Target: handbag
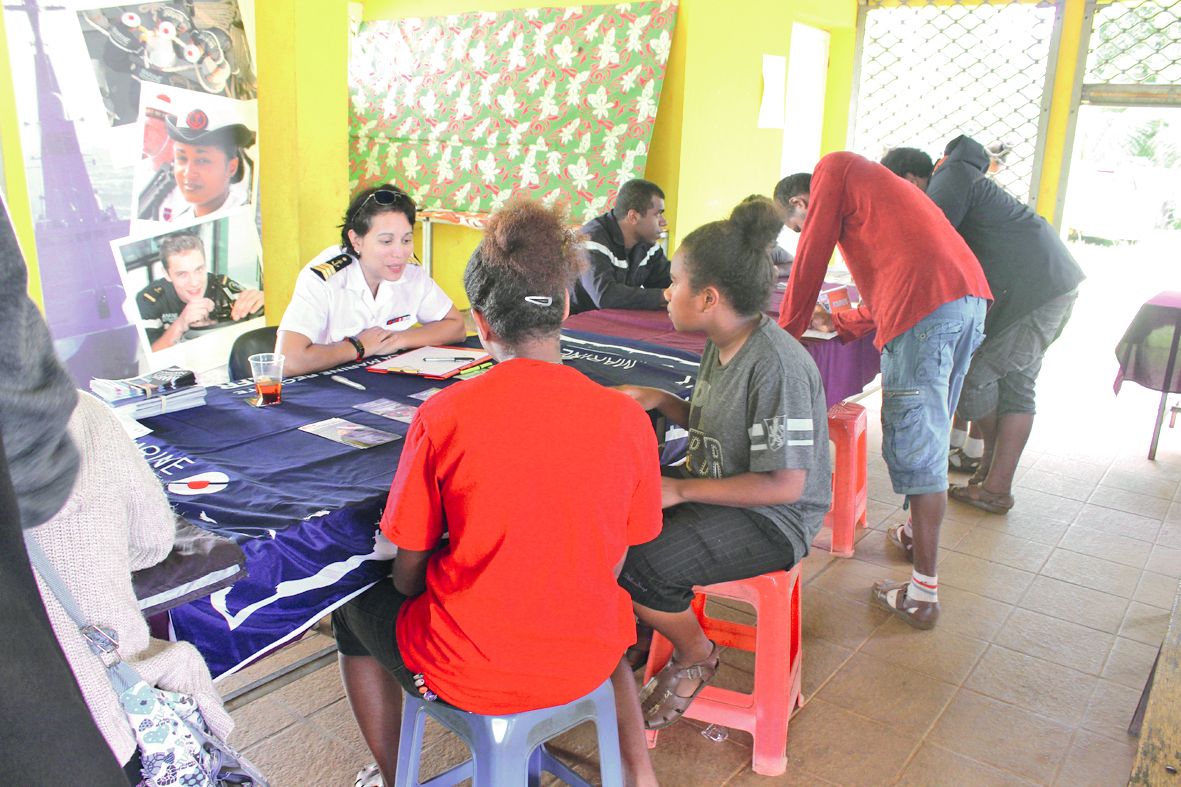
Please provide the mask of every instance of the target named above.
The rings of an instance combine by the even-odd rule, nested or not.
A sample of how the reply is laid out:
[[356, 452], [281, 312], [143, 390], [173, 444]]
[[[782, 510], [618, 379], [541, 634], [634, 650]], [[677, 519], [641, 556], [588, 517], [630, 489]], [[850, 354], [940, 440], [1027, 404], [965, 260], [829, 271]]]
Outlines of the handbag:
[[117, 633], [112, 629], [89, 624], [64, 583], [35, 539], [26, 531], [25, 540], [31, 562], [86, 639], [91, 649], [102, 662], [138, 743], [142, 765], [141, 787], [227, 787], [231, 785], [268, 787], [267, 781], [253, 765], [210, 731], [193, 697], [151, 686], [128, 664], [120, 658]]

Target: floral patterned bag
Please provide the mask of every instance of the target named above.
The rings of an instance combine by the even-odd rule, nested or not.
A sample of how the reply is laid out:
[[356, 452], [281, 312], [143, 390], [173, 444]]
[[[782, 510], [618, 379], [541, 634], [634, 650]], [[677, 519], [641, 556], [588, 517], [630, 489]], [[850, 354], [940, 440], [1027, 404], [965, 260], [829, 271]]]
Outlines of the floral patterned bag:
[[26, 532], [26, 544], [31, 562], [85, 637], [98, 658], [102, 660], [138, 743], [142, 765], [141, 787], [229, 787], [233, 785], [268, 787], [266, 780], [256, 768], [210, 731], [193, 696], [152, 687], [129, 665], [119, 657], [117, 633], [113, 630], [87, 623], [68, 590], [35, 539]]

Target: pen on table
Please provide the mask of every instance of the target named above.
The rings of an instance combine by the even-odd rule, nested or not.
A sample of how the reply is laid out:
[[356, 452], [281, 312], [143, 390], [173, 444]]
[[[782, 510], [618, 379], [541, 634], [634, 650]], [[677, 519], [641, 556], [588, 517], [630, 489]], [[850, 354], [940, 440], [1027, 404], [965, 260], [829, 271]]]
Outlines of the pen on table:
[[331, 375], [329, 379], [341, 384], [360, 390], [366, 390], [365, 386], [339, 375]]
[[448, 362], [469, 361], [473, 361], [477, 359], [467, 356], [454, 356], [452, 357], [427, 357], [422, 360], [429, 362]]

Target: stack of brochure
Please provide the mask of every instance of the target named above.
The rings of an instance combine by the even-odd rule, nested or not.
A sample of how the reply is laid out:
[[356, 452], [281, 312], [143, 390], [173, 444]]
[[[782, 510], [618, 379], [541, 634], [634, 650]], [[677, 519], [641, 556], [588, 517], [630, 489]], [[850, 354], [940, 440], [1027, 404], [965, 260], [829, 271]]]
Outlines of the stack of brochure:
[[90, 387], [92, 391], [118, 411], [135, 419], [192, 408], [205, 404], [205, 387], [197, 384], [193, 371], [174, 366], [133, 378], [116, 380], [97, 378], [91, 380]]

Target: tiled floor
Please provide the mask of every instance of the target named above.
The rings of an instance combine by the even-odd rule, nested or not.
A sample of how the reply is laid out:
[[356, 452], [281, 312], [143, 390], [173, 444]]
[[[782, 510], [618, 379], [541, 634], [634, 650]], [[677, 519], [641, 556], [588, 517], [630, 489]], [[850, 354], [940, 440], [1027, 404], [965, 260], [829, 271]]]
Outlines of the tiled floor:
[[[1126, 275], [1099, 252], [1088, 267], [1090, 276], [1070, 328], [1049, 355], [1039, 394], [1042, 409], [1019, 473], [1016, 508], [1006, 516], [991, 515], [951, 502], [942, 534], [939, 571], [942, 617], [935, 631], [917, 632], [870, 605], [868, 588], [875, 579], [907, 576], [909, 567], [885, 540], [884, 527], [904, 518], [879, 455], [876, 394], [861, 401], [871, 412], [869, 529], [862, 533], [852, 560], [815, 552], [805, 560], [803, 681], [807, 703], [790, 722], [787, 775], [769, 779], [750, 772], [750, 736], [734, 730], [720, 743], [705, 738], [696, 722], [683, 722], [663, 733], [652, 757], [664, 785], [853, 784], [959, 785], [1008, 784], [1118, 785], [1126, 782], [1136, 744], [1124, 732], [1165, 629], [1181, 570], [1181, 429], [1165, 430], [1156, 463], [1144, 459], [1158, 396], [1132, 385], [1113, 398], [1111, 349], [1144, 293], [1109, 294]], [[336, 670], [328, 667], [238, 711], [235, 739], [278, 786], [350, 785], [355, 772], [371, 760], [352, 721]], [[254, 675], [323, 647], [328, 641], [318, 633], [224, 684], [227, 690]], [[559, 740], [556, 751], [593, 772], [594, 750], [589, 730], [579, 729]], [[426, 748], [426, 759], [438, 767], [460, 755], [456, 742], [436, 729]], [[740, 655], [730, 654], [726, 679], [740, 683], [750, 672]]]

